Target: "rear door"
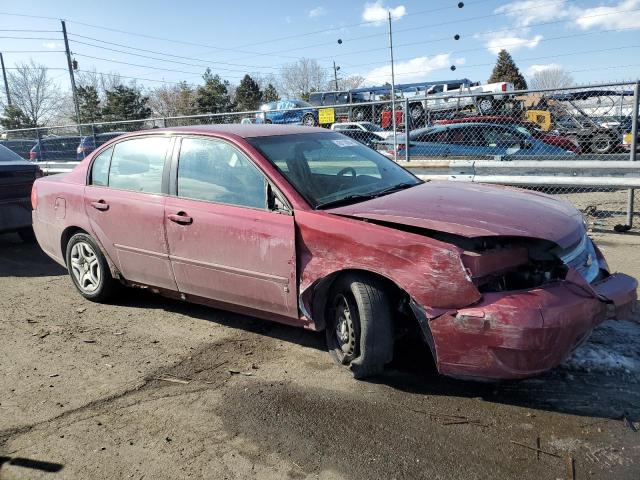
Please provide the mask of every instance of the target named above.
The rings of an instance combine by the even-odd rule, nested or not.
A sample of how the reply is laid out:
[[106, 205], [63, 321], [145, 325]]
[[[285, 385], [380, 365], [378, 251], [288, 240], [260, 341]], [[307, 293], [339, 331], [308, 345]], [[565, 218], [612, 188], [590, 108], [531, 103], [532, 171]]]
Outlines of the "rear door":
[[98, 154], [92, 162], [90, 181], [85, 190], [85, 207], [94, 234], [127, 280], [174, 290], [176, 286], [170, 265], [164, 227], [164, 206], [168, 184], [168, 169], [165, 170], [165, 162], [170, 160], [170, 152], [173, 139], [168, 136], [154, 135], [123, 140]]
[[298, 319], [294, 217], [267, 209], [266, 189], [267, 179], [246, 154], [227, 141], [206, 137], [186, 137], [181, 140], [180, 152], [172, 174], [173, 192], [177, 195], [166, 198], [166, 228], [170, 256], [176, 281], [180, 292]]

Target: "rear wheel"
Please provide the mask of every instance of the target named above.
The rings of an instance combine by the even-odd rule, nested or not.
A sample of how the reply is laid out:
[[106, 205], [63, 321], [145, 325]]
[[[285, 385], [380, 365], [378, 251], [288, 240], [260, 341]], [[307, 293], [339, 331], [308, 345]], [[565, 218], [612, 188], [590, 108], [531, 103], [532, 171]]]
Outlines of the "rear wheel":
[[19, 230], [17, 232], [19, 236], [24, 243], [32, 243], [36, 241], [36, 239], [35, 234], [32, 227], [26, 227], [28, 228], [23, 228]]
[[92, 237], [84, 233], [77, 233], [71, 237], [67, 245], [66, 254], [66, 263], [73, 283], [82, 296], [92, 301], [103, 302], [109, 299], [117, 287], [117, 283], [112, 276], [105, 257]]
[[310, 114], [305, 114], [302, 121], [303, 125], [310, 126], [316, 126], [317, 123], [314, 115]]
[[354, 274], [342, 275], [336, 282], [331, 292], [325, 331], [329, 353], [337, 363], [348, 367], [355, 378], [363, 378], [380, 373], [392, 359], [393, 347], [392, 319], [389, 298], [384, 285], [378, 280], [363, 274]]
[[478, 101], [478, 107], [479, 111], [483, 114], [487, 114], [492, 112], [494, 107], [493, 102], [493, 100], [489, 98], [482, 98], [482, 99]]

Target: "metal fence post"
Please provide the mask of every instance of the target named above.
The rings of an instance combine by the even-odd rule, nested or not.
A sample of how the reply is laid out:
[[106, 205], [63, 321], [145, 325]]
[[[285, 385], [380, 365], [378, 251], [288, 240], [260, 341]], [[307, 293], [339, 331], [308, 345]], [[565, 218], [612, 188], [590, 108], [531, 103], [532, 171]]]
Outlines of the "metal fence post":
[[39, 128], [36, 128], [36, 134], [38, 142], [39, 151], [40, 152], [36, 151], [37, 156], [39, 152], [39, 160], [37, 158], [36, 161], [42, 161], [44, 160], [44, 150], [41, 136]]
[[[640, 81], [637, 81], [634, 87], [634, 92], [632, 114], [632, 121], [630, 149], [630, 161], [637, 161], [637, 151], [638, 121], [640, 94]], [[628, 193], [627, 219], [626, 223], [629, 229], [633, 228], [634, 205], [634, 196], [635, 192], [634, 189], [630, 189]]]
[[409, 103], [409, 99], [405, 97], [404, 108], [404, 119], [405, 141], [405, 161], [408, 162], [410, 161], [410, 153], [409, 151], [410, 143], [409, 135], [410, 131], [410, 118]]

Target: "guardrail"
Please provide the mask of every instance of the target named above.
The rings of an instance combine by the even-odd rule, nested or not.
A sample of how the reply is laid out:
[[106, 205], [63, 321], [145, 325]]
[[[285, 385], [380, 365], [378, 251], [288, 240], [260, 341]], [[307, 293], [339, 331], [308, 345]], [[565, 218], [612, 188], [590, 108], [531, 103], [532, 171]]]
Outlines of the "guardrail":
[[420, 178], [427, 180], [447, 180], [525, 186], [560, 186], [583, 187], [640, 188], [640, 163], [625, 161], [611, 161], [607, 162], [595, 161], [521, 160], [508, 161], [455, 159], [441, 160], [413, 160], [409, 162], [398, 162]]

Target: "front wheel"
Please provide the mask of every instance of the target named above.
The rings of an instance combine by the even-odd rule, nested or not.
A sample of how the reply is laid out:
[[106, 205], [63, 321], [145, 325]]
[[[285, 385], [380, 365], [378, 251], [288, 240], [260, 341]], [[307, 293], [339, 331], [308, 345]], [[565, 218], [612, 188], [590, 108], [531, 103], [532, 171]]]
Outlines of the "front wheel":
[[348, 367], [356, 379], [364, 378], [380, 373], [386, 364], [392, 360], [393, 346], [392, 318], [389, 298], [384, 285], [378, 279], [362, 274], [353, 274], [342, 275], [332, 288], [326, 322], [326, 336], [329, 353], [337, 363]]
[[613, 142], [610, 136], [604, 133], [600, 133], [593, 136], [590, 142], [590, 147], [592, 152], [598, 154], [605, 154], [610, 152], [613, 148]]
[[77, 233], [71, 237], [67, 245], [66, 256], [66, 263], [73, 283], [82, 296], [92, 301], [103, 302], [109, 299], [117, 287], [117, 283], [112, 276], [105, 257], [92, 237], [84, 233]]

